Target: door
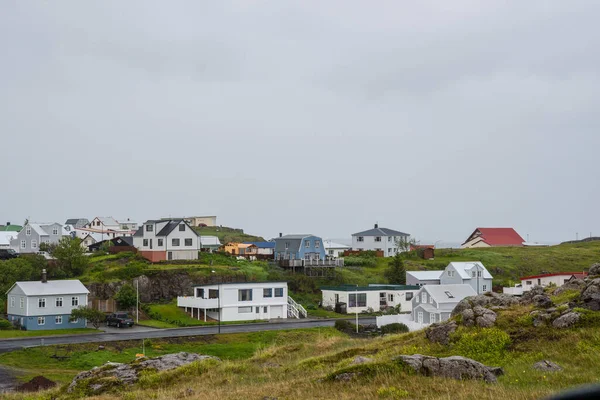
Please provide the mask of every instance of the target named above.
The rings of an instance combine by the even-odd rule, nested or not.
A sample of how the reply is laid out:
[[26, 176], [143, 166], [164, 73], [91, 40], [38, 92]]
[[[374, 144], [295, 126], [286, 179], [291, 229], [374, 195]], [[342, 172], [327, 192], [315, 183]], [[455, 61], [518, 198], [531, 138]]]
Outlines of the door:
[[173, 255], [171, 251], [169, 251], [168, 254], [168, 260], [173, 260]]
[[417, 322], [419, 323], [423, 323], [423, 312], [421, 311], [419, 311], [417, 315], [418, 315]]
[[272, 319], [279, 318], [284, 318], [283, 310], [283, 306], [282, 305], [278, 305], [276, 306], [271, 306], [271, 317]]
[[430, 322], [432, 323], [436, 323], [436, 314], [432, 314], [434, 313], [430, 314]]
[[334, 300], [335, 304], [338, 304], [339, 302], [339, 294], [335, 293], [337, 294], [334, 294]]

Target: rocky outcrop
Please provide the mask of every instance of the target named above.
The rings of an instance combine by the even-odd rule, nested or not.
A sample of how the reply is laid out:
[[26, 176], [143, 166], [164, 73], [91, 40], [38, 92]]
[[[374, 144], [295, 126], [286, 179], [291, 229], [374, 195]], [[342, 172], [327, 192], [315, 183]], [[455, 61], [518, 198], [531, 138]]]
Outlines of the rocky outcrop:
[[494, 326], [497, 318], [496, 312], [481, 306], [476, 306], [471, 309], [466, 309], [461, 313], [463, 325], [469, 327], [475, 326], [479, 327], [488, 328]]
[[458, 326], [456, 322], [452, 321], [449, 322], [432, 324], [427, 328], [425, 333], [427, 338], [432, 342], [439, 343], [444, 345], [448, 345], [450, 341], [450, 335], [455, 332]]
[[545, 360], [543, 360], [536, 363], [532, 366], [532, 368], [537, 370], [549, 372], [555, 372], [563, 370], [563, 368], [557, 364], [551, 361]]
[[545, 295], [544, 288], [541, 286], [537, 285], [533, 287], [532, 286], [531, 290], [524, 292], [520, 299], [518, 302], [524, 305], [532, 304], [533, 302], [533, 298], [536, 296], [541, 295]]
[[477, 306], [495, 308], [500, 308], [498, 309], [507, 308], [520, 302], [516, 297], [508, 295], [490, 292], [486, 294], [468, 297], [459, 302], [452, 312], [452, 316], [458, 315], [467, 309], [472, 309]]
[[539, 294], [541, 295], [535, 295], [531, 300], [532, 304], [536, 307], [543, 308], [549, 308], [553, 306], [553, 303], [549, 296], [548, 296], [544, 294]]
[[92, 370], [79, 373], [72, 381], [67, 390], [70, 393], [77, 389], [81, 389], [88, 393], [97, 394], [102, 393], [116, 386], [127, 385], [132, 385], [138, 381], [140, 372], [145, 370], [158, 371], [165, 371], [180, 367], [195, 362], [210, 359], [221, 361], [217, 358], [212, 356], [201, 355], [193, 353], [179, 352], [181, 353], [170, 354], [155, 358], [138, 360], [128, 364], [116, 363], [109, 362], [100, 367], [93, 368]]
[[580, 320], [581, 314], [577, 312], [572, 311], [568, 311], [557, 318], [552, 322], [552, 327], [560, 329], [569, 328], [575, 325]]
[[595, 263], [590, 267], [588, 272], [589, 274], [589, 276], [600, 276], [600, 263]]
[[585, 281], [586, 285], [582, 290], [580, 298], [583, 303], [584, 307], [594, 311], [600, 311], [600, 278], [596, 278], [594, 279]]
[[503, 370], [498, 367], [490, 367], [471, 359], [459, 356], [455, 356], [439, 358], [417, 354], [415, 355], [404, 355], [394, 358], [395, 361], [415, 372], [425, 376], [436, 376], [463, 380], [467, 379], [482, 380], [488, 383], [493, 383], [497, 382], [497, 376], [503, 375]]
[[530, 315], [533, 319], [533, 325], [536, 327], [545, 326], [549, 324], [551, 322], [552, 318], [552, 314], [546, 311], [535, 310], [530, 313]]
[[570, 281], [565, 283], [561, 286], [554, 290], [553, 295], [558, 295], [568, 290], [578, 290], [580, 291], [586, 287], [586, 283], [584, 280], [580, 279], [574, 279]]

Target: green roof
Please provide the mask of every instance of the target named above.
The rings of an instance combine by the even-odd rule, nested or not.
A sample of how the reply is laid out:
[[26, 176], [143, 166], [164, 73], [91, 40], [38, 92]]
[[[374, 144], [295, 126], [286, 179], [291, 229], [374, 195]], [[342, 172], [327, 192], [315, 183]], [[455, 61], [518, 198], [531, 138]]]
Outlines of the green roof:
[[18, 232], [22, 230], [22, 226], [16, 225], [10, 225], [6, 226], [0, 226], [0, 231], [11, 231]]
[[394, 290], [398, 291], [409, 290], [418, 290], [422, 287], [414, 285], [402, 285], [384, 284], [380, 284], [382, 285], [364, 286], [349, 285], [331, 286], [323, 286], [320, 288], [321, 290], [342, 291], [350, 292], [357, 291], [371, 291]]

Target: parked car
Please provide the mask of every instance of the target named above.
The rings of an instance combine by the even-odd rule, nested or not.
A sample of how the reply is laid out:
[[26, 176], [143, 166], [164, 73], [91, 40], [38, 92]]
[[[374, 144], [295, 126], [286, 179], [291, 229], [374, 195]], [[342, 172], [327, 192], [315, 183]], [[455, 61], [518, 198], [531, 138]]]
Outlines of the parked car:
[[17, 253], [12, 249], [0, 249], [0, 260], [7, 260], [18, 257], [18, 253]]
[[124, 327], [131, 327], [134, 325], [134, 321], [130, 318], [126, 312], [117, 312], [109, 315], [106, 319], [106, 326], [115, 326], [119, 328]]

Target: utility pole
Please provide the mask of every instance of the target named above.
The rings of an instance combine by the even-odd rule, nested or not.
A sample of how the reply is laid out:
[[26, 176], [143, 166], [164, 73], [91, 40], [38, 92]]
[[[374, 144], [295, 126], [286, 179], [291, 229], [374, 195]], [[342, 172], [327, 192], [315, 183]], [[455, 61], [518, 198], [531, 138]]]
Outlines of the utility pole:
[[139, 324], [139, 276], [136, 281], [136, 324]]
[[356, 331], [357, 335], [359, 333], [358, 314], [358, 284], [357, 283], [356, 288], [355, 297], [356, 295], [355, 302], [355, 306], [356, 324]]

